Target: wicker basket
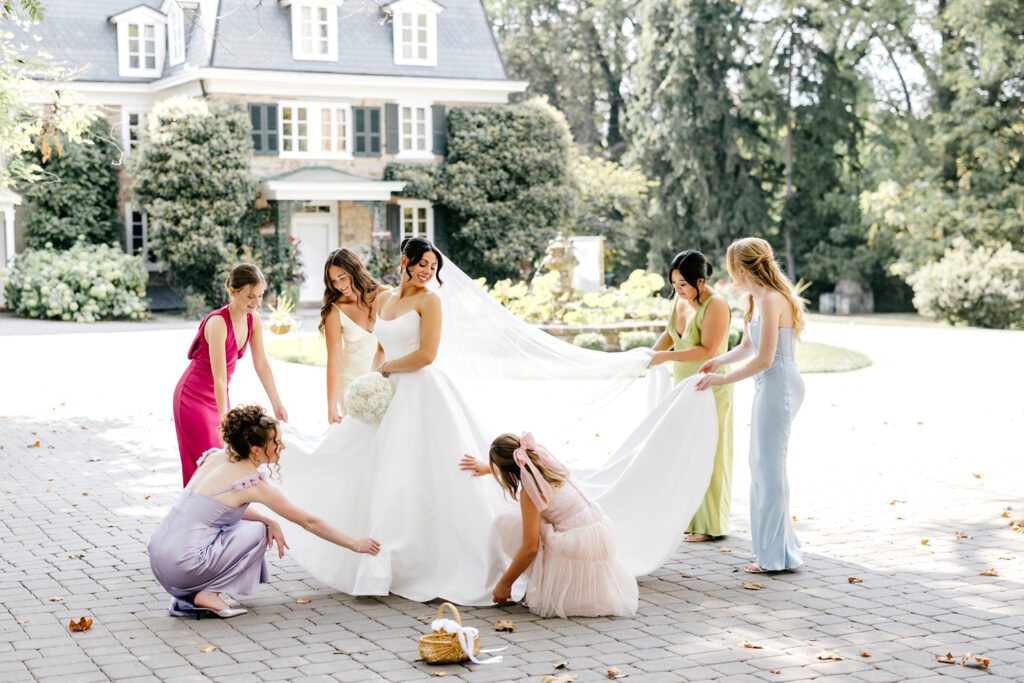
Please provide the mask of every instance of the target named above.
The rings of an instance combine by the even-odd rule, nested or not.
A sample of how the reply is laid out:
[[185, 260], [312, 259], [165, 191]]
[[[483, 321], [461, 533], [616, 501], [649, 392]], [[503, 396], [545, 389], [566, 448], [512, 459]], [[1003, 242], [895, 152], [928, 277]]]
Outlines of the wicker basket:
[[[435, 631], [421, 637], [419, 641], [419, 652], [424, 661], [431, 664], [446, 663], [455, 663], [467, 660], [469, 656], [463, 649], [456, 634], [439, 631]], [[461, 625], [460, 615], [456, 607], [450, 603], [446, 602], [438, 606], [437, 619], [441, 619], [444, 608], [448, 607], [454, 616], [454, 621]], [[478, 655], [480, 650], [480, 641], [478, 635], [474, 642], [474, 656]]]

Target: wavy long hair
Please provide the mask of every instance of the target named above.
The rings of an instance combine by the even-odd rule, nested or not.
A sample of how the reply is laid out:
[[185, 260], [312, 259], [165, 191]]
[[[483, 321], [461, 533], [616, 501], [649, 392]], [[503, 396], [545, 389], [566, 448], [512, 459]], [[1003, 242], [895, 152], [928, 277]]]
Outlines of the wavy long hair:
[[[795, 337], [799, 337], [805, 325], [804, 303], [788, 276], [784, 273], [775, 258], [774, 252], [768, 242], [760, 238], [750, 237], [734, 241], [727, 249], [727, 266], [731, 276], [735, 279], [737, 271], [741, 269], [752, 277], [761, 286], [778, 292], [787, 298], [792, 307]], [[754, 299], [751, 293], [748, 297], [748, 308], [744, 316], [745, 322], [749, 323], [753, 314]]]
[[341, 293], [334, 287], [330, 277], [330, 266], [337, 266], [347, 273], [357, 294], [357, 305], [371, 313], [373, 309], [373, 303], [380, 285], [370, 274], [365, 266], [354, 252], [347, 248], [339, 248], [330, 253], [325, 263], [323, 272], [324, 288], [323, 302], [320, 313], [321, 317], [318, 329], [321, 334], [325, 332], [327, 318], [333, 306], [341, 297]]
[[[503, 489], [514, 500], [518, 500], [518, 492], [521, 485], [520, 466], [514, 461], [514, 453], [520, 446], [520, 438], [513, 433], [506, 433], [494, 438], [489, 451], [490, 466]], [[526, 453], [536, 466], [541, 475], [553, 486], [557, 486], [565, 481], [565, 477], [547, 468], [532, 450], [527, 449]]]

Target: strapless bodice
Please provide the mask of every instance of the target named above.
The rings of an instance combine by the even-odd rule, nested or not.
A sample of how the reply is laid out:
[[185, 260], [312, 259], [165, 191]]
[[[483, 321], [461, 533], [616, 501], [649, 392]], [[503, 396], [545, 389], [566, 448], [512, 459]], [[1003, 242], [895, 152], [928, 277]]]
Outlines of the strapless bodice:
[[392, 320], [378, 319], [376, 323], [374, 333], [384, 351], [386, 361], [394, 360], [407, 355], [417, 350], [420, 344], [420, 316], [415, 310], [411, 310]]
[[[796, 363], [796, 347], [795, 330], [792, 328], [778, 328], [778, 339], [774, 357], [773, 363]], [[753, 347], [756, 353], [760, 341], [761, 319], [758, 318], [751, 321], [748, 325], [748, 332]]]

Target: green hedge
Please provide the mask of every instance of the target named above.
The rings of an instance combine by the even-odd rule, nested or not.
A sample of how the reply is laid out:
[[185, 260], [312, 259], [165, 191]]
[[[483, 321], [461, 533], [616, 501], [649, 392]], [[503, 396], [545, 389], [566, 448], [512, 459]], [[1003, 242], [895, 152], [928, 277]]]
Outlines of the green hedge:
[[140, 259], [126, 254], [119, 249], [107, 245], [87, 244], [81, 241], [68, 250], [30, 249], [17, 255], [13, 267], [4, 273], [5, 286], [4, 292], [8, 308], [21, 317], [58, 319], [67, 321], [90, 322], [106, 318], [124, 318], [138, 320], [148, 317], [148, 302], [144, 294], [148, 275]]

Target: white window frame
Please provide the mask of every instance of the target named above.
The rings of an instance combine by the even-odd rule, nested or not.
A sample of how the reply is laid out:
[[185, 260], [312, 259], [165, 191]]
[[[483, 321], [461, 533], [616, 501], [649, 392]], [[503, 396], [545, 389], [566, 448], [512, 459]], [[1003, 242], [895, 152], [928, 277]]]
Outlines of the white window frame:
[[[430, 159], [434, 157], [433, 148], [432, 109], [432, 103], [423, 101], [407, 101], [398, 103], [398, 125], [399, 147], [398, 158]], [[411, 128], [411, 147], [406, 147], [407, 137], [405, 130], [405, 125], [407, 121], [406, 109], [423, 109], [423, 131], [422, 138], [424, 146], [422, 150], [416, 148], [416, 143], [420, 136], [415, 129], [416, 123], [416, 117], [410, 122]]]
[[[111, 17], [108, 20], [116, 25], [118, 56], [118, 71], [120, 77], [159, 77], [163, 71], [166, 54], [166, 28], [167, 16], [156, 9], [145, 5], [140, 5]], [[137, 67], [131, 67], [130, 40], [129, 31], [133, 26], [138, 28], [139, 33], [137, 46], [139, 62]], [[153, 66], [148, 68], [145, 63], [147, 52], [146, 48], [148, 42], [152, 42]], [[152, 41], [145, 39], [146, 28], [153, 28]]]
[[[292, 41], [292, 55], [294, 60], [311, 61], [338, 61], [338, 21], [337, 10], [338, 0], [294, 0], [291, 5]], [[326, 37], [327, 45], [327, 53], [322, 53], [315, 49], [309, 51], [303, 50], [303, 12], [308, 10], [312, 19], [319, 10], [325, 11], [327, 33]], [[315, 44], [319, 39], [312, 35], [312, 31], [309, 39]], [[316, 27], [317, 22], [314, 18], [312, 27]]]
[[[131, 157], [134, 147], [131, 140], [131, 133], [133, 128], [138, 131], [141, 131], [147, 110], [133, 109], [122, 107], [121, 128], [122, 150], [125, 158]], [[138, 117], [138, 122], [133, 126], [130, 119], [134, 115]]]
[[[354, 129], [351, 104], [347, 102], [279, 101], [278, 105], [278, 125], [279, 157], [286, 158], [352, 159]], [[323, 126], [324, 122], [323, 110], [330, 110], [332, 117], [332, 126], [336, 124], [333, 118], [337, 112], [344, 112], [345, 121], [344, 150], [333, 149], [329, 151], [324, 150]], [[305, 108], [307, 113], [307, 133], [306, 137], [307, 147], [306, 151], [299, 151], [296, 144], [292, 150], [286, 150], [286, 142], [298, 142], [297, 130], [291, 136], [285, 135], [285, 124], [291, 120], [286, 120], [285, 110]]]
[[[428, 200], [406, 199], [402, 199], [398, 200], [400, 232], [399, 245], [408, 237], [417, 236], [425, 236], [429, 241], [434, 241], [434, 218], [433, 205]], [[414, 231], [407, 230], [407, 225], [405, 213], [407, 209], [413, 211], [413, 216], [412, 221], [414, 225], [418, 222], [415, 212], [419, 209], [426, 208], [424, 232]]]
[[[135, 205], [131, 202], [125, 202], [124, 209], [125, 243], [125, 252], [129, 255], [136, 255], [140, 257], [146, 265], [148, 270], [156, 267], [148, 261], [149, 240], [148, 214], [142, 210], [136, 211]], [[142, 219], [142, 246], [138, 254], [134, 254], [133, 213], [140, 212]]]
[[[429, 66], [437, 66], [437, 15], [443, 10], [442, 6], [429, 0], [398, 0], [386, 6], [391, 15], [393, 27], [393, 60], [396, 65]], [[415, 48], [420, 44], [417, 40], [418, 20], [421, 16], [426, 18], [426, 57], [420, 57]], [[404, 48], [407, 43], [404, 39], [406, 28], [411, 30], [413, 52], [410, 57], [404, 57]], [[411, 19], [412, 26], [407, 26], [406, 22]]]
[[169, 65], [175, 66], [185, 62], [185, 23], [184, 10], [177, 0], [171, 0], [167, 8], [167, 27], [168, 61]]

